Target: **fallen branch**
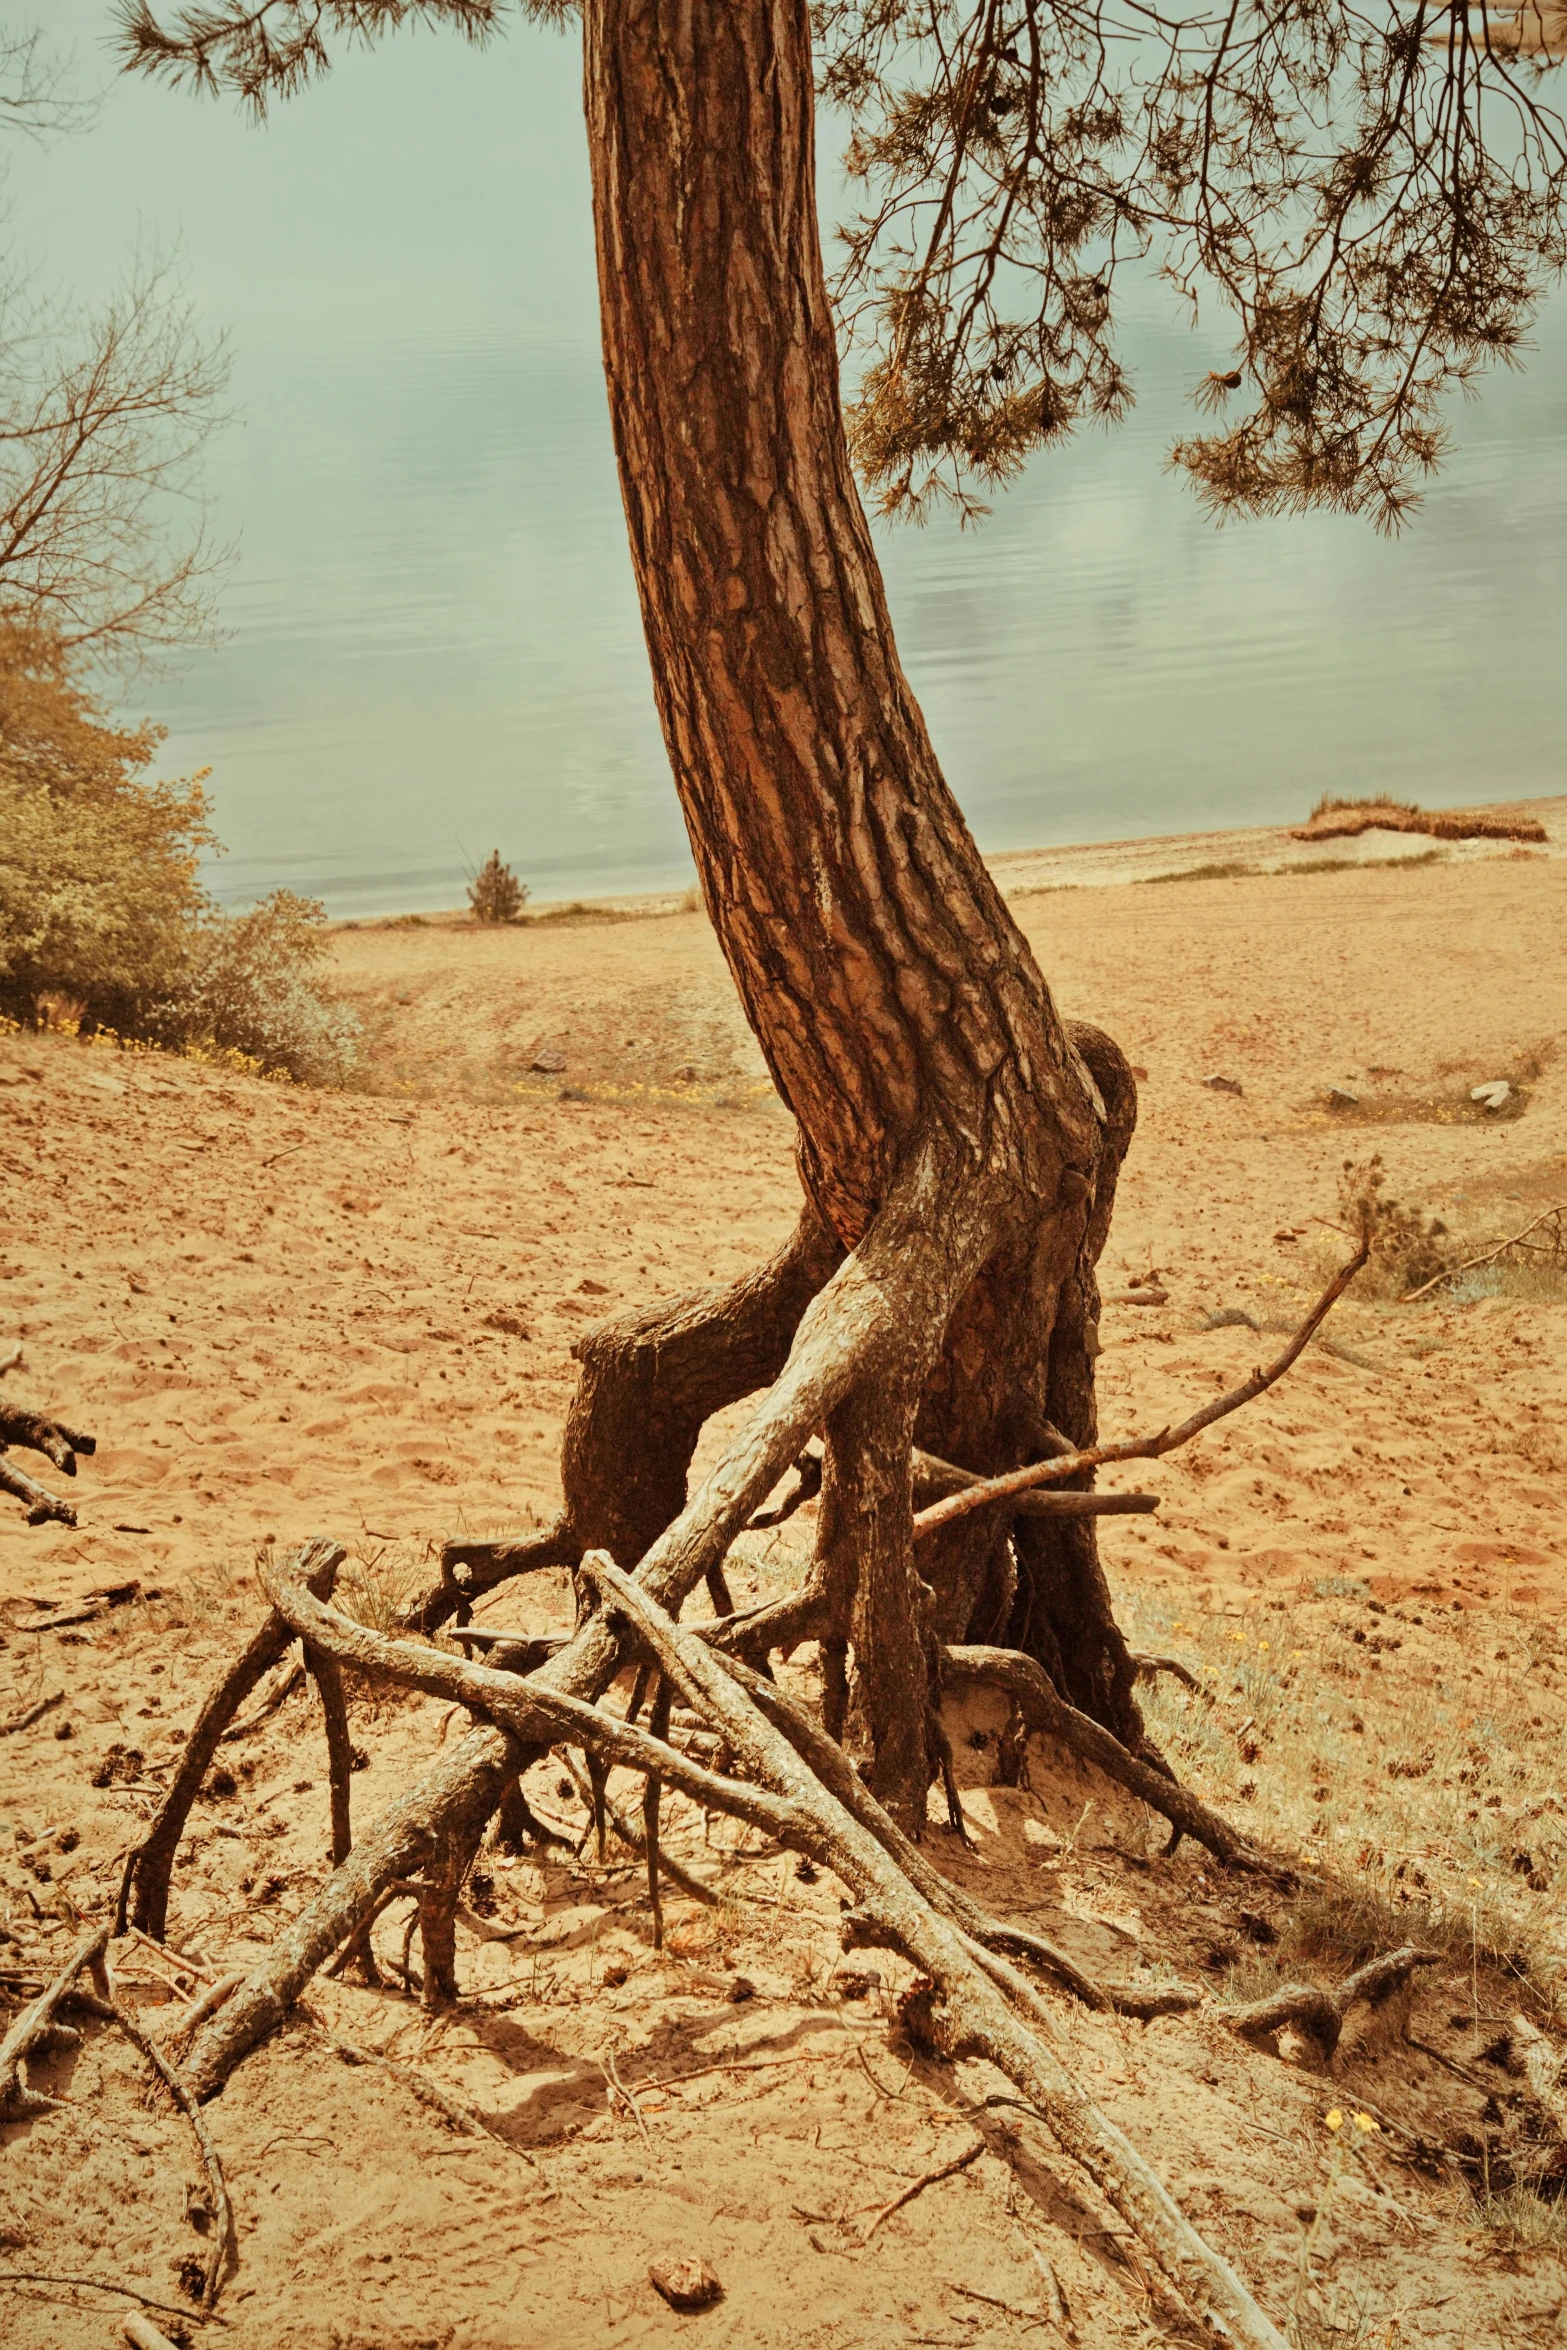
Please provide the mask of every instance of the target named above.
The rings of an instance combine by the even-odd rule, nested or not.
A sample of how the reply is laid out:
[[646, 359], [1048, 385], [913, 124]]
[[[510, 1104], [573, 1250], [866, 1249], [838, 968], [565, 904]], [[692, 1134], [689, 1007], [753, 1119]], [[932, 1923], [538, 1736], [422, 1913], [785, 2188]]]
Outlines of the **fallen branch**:
[[221, 2285], [224, 2266], [235, 2243], [234, 2218], [221, 2160], [206, 2122], [180, 2076], [129, 2010], [111, 1998], [108, 2003], [115, 2022], [149, 2063], [184, 2114], [195, 2137], [213, 2201], [214, 2234], [207, 2261], [200, 2306], [205, 2314], [213, 2312]]
[[[125, 1932], [132, 1888], [135, 1893], [134, 1925], [159, 1938], [164, 1933], [174, 1858], [192, 1806], [223, 1735], [243, 1701], [283, 1657], [295, 1634], [274, 1609], [203, 1705], [182, 1752], [179, 1767], [140, 1844], [127, 1857], [117, 1906], [116, 1933]], [[295, 1566], [310, 1588], [329, 1593], [347, 1551], [335, 1543], [313, 1542], [295, 1555]]]
[[952, 2160], [925, 2173], [878, 2209], [862, 2232], [862, 2243], [869, 2243], [883, 2222], [931, 2186], [959, 2173], [968, 2167], [986, 2151], [986, 2142], [982, 2136], [971, 2146]]
[[974, 1510], [1113, 1463], [1163, 1457], [1268, 1390], [1293, 1366], [1332, 1308], [1370, 1257], [1370, 1236], [1363, 1236], [1353, 1256], [1335, 1275], [1280, 1355], [1270, 1364], [1172, 1428], [1168, 1426], [1151, 1435], [1074, 1450], [962, 1489], [919, 1512], [912, 1523], [916, 1541]]
[[[106, 1922], [83, 1937], [66, 1963], [41, 1994], [15, 2018], [0, 2045], [0, 2122], [55, 2109], [59, 2101], [34, 2092], [27, 2084], [24, 2068], [27, 2057], [76, 2043], [80, 2035], [57, 2020], [57, 2010], [69, 2001], [102, 2009], [108, 1998], [108, 1979], [103, 1960], [111, 1929]], [[85, 1968], [92, 1976], [95, 1997], [91, 1999], [79, 1988], [78, 1977]]]
[[1375, 2006], [1405, 1985], [1415, 1968], [1440, 1962], [1440, 1952], [1408, 1944], [1361, 1967], [1332, 1989], [1300, 1984], [1284, 1985], [1279, 1991], [1229, 2016], [1231, 2027], [1248, 2039], [1270, 2039], [1291, 2024], [1318, 2044], [1326, 2061], [1334, 2055], [1349, 2011], [1359, 2000]]
[[10, 1735], [27, 1729], [54, 1707], [63, 1702], [64, 1690], [58, 1690], [47, 1695], [0, 1724], [0, 1736]]
[[1555, 1203], [1536, 1217], [1518, 1233], [1487, 1250], [1439, 1273], [1401, 1298], [1400, 1303], [1414, 1303], [1445, 1281], [1458, 1277], [1463, 1273], [1491, 1263], [1510, 1248], [1521, 1244], [1541, 1225], [1567, 1212], [1567, 1203]]

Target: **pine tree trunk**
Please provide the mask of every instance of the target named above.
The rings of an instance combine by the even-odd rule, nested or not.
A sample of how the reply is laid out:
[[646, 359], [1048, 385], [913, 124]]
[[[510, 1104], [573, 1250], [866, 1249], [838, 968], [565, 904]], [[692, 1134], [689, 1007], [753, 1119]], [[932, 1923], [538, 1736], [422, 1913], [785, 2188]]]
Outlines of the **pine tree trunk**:
[[1136, 1103], [1125, 1062], [1105, 1037], [1069, 1034], [946, 785], [895, 647], [879, 566], [848, 461], [816, 213], [810, 28], [805, 0], [587, 0], [585, 78], [607, 382], [617, 456], [660, 718], [709, 914], [781, 1097], [797, 1121], [801, 1178], [816, 1212], [846, 1248], [859, 1242], [916, 1142], [934, 1146], [994, 1225], [988, 1265], [947, 1329], [910, 1342], [916, 1392], [844, 1412], [829, 1444], [819, 1571], [842, 1605], [832, 1634], [852, 1639], [878, 1791], [918, 1827], [924, 1804], [908, 1723], [925, 1715], [927, 1634], [1016, 1637], [1120, 1736], [1140, 1736], [1126, 1654], [1112, 1623], [1089, 1521], [1031, 1528], [1024, 1543], [986, 1513], [911, 1551], [909, 1439], [982, 1472], [1015, 1465], [1092, 1432], [1096, 1261]]

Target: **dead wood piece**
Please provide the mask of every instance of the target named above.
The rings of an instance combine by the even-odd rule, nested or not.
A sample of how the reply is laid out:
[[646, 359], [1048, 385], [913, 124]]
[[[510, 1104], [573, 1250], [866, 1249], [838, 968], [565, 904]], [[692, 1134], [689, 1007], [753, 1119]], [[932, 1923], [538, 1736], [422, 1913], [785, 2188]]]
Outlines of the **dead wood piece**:
[[[1015, 1513], [1035, 1517], [1091, 1517], [1128, 1514], [1152, 1514], [1159, 1506], [1159, 1496], [1141, 1493], [1104, 1493], [1074, 1490], [1060, 1493], [1030, 1492], [1014, 1502]], [[913, 1454], [915, 1507], [918, 1512], [955, 1493], [969, 1491], [987, 1482], [981, 1475], [916, 1448]]]
[[1203, 1844], [1221, 1862], [1278, 1878], [1288, 1878], [1288, 1868], [1211, 1810], [1181, 1784], [1130, 1753], [1105, 1727], [1063, 1701], [1038, 1662], [1018, 1651], [979, 1646], [949, 1647], [942, 1652], [944, 1682], [949, 1688], [974, 1683], [1000, 1688], [1013, 1698], [1028, 1728], [1054, 1737], [1168, 1819], [1173, 1828]]
[[76, 1472], [76, 1455], [92, 1456], [96, 1449], [95, 1438], [39, 1414], [0, 1400], [0, 1447], [12, 1445], [42, 1453], [63, 1475], [74, 1476]]
[[110, 2002], [115, 2022], [152, 2067], [185, 2116], [195, 2138], [212, 2197], [214, 2225], [200, 2305], [207, 2315], [215, 2308], [226, 2262], [235, 2248], [234, 2218], [222, 2163], [207, 2123], [177, 2070], [141, 2026], [137, 2018], [117, 2001]]
[[0, 1737], [20, 1732], [31, 1726], [54, 1707], [63, 1702], [64, 1690], [57, 1690], [38, 1700], [0, 1724]]
[[4, 1377], [12, 1370], [21, 1366], [24, 1360], [24, 1349], [19, 1341], [0, 1351], [0, 1378]]
[[986, 2140], [980, 2136], [973, 2144], [951, 2160], [928, 2171], [879, 2208], [862, 2231], [862, 2242], [868, 2243], [885, 2221], [931, 2186], [957, 2174], [968, 2167], [986, 2151]]
[[1173, 1427], [1167, 1426], [1153, 1434], [1071, 1451], [962, 1489], [920, 1511], [913, 1520], [916, 1541], [974, 1510], [1112, 1463], [1163, 1457], [1271, 1388], [1293, 1365], [1370, 1256], [1370, 1236], [1363, 1236], [1354, 1254], [1332, 1279], [1276, 1360]]
[[1317, 2043], [1327, 2060], [1335, 2054], [1349, 2010], [1358, 2002], [1376, 2005], [1404, 1986], [1415, 1968], [1440, 1962], [1440, 1952], [1407, 1944], [1361, 1967], [1332, 1989], [1294, 1983], [1230, 2015], [1231, 2027], [1245, 2037], [1266, 2041], [1291, 2024]]
[[85, 1968], [92, 1976], [100, 1997], [107, 1987], [103, 1958], [111, 1932], [107, 1922], [86, 1934], [45, 1990], [15, 2018], [0, 2045], [0, 2122], [55, 2109], [59, 2101], [35, 2092], [27, 2085], [24, 2068], [27, 2057], [61, 2043], [69, 2028], [58, 2023], [58, 2009], [74, 1996], [80, 1998], [77, 1979]]
[[1139, 1680], [1153, 1680], [1161, 1673], [1171, 1674], [1194, 1692], [1201, 1692], [1202, 1685], [1196, 1675], [1179, 1659], [1161, 1655], [1130, 1652], [1131, 1662]]
[[128, 2312], [123, 2316], [122, 2329], [125, 2340], [133, 2346], [133, 2350], [175, 2350], [175, 2346], [168, 2337], [145, 2317], [135, 2312]]
[[[115, 1931], [124, 1933], [133, 1885], [135, 1894], [134, 1924], [158, 1938], [164, 1934], [174, 1858], [192, 1806], [223, 1735], [247, 1695], [280, 1663], [295, 1634], [274, 1608], [204, 1703], [190, 1732], [175, 1775], [140, 1844], [128, 1855], [120, 1891]], [[294, 1554], [294, 1566], [309, 1588], [328, 1594], [347, 1551], [333, 1542], [314, 1541]]]
[[0, 1490], [24, 1504], [27, 1524], [36, 1525], [54, 1522], [73, 1527], [78, 1523], [74, 1507], [54, 1495], [16, 1466], [4, 1451], [0, 1449]]
[[719, 1730], [742, 1766], [784, 1798], [859, 1906], [851, 1916], [859, 1938], [897, 1949], [928, 1978], [944, 2008], [943, 2035], [948, 2050], [986, 2056], [1033, 2102], [1065, 2151], [1082, 2164], [1157, 2260], [1163, 2272], [1220, 2341], [1254, 2350], [1284, 2350], [1283, 2339], [1233, 2270], [1193, 2229], [1144, 2159], [1067, 2072], [1047, 2040], [1048, 2014], [1027, 1981], [1008, 1969], [1013, 2008], [993, 1973], [1007, 1962], [984, 1955], [921, 1895], [885, 1849], [805, 1764], [788, 1740], [771, 1726], [728, 1662], [665, 1613], [643, 1584], [621, 1573], [604, 1554], [588, 1553], [580, 1571], [599, 1588], [608, 1609], [623, 1614], [681, 1694]]

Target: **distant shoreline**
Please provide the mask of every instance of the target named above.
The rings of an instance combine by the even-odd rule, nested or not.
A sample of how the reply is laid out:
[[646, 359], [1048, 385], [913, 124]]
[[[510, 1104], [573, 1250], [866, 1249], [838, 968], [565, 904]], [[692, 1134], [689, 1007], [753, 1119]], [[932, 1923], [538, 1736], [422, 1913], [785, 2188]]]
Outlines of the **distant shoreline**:
[[[1136, 839], [999, 852], [985, 860], [1008, 900], [1057, 890], [1208, 879], [1255, 878], [1317, 870], [1470, 861], [1521, 856], [1567, 858], [1567, 793], [1538, 798], [1469, 803], [1474, 809], [1537, 818], [1546, 829], [1547, 841], [1525, 847], [1492, 837], [1467, 841], [1432, 840], [1408, 832], [1375, 828], [1352, 839], [1297, 840], [1288, 825], [1217, 829]], [[530, 902], [522, 926], [656, 919], [697, 910], [696, 890], [690, 888]], [[466, 930], [474, 926], [466, 906], [418, 913], [395, 911], [332, 920], [330, 928], [337, 933], [398, 927]]]

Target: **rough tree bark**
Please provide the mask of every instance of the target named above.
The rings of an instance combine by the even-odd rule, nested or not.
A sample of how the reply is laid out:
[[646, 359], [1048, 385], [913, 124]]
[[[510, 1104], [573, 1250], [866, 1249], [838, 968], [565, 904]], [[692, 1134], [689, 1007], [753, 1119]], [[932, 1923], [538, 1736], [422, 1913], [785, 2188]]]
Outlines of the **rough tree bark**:
[[797, 1121], [801, 1181], [822, 1222], [846, 1249], [858, 1243], [915, 1143], [939, 1141], [953, 1190], [971, 1192], [989, 1229], [983, 1268], [947, 1326], [910, 1332], [908, 1362], [893, 1391], [849, 1403], [828, 1438], [818, 1582], [834, 1603], [830, 1639], [851, 1639], [876, 1791], [918, 1826], [929, 1759], [916, 1732], [927, 1711], [932, 1640], [1016, 1637], [1071, 1697], [1135, 1747], [1140, 1740], [1131, 1664], [1110, 1615], [1090, 1520], [1034, 1523], [1017, 1543], [1004, 1512], [947, 1529], [912, 1562], [910, 1442], [988, 1474], [1092, 1437], [1096, 1262], [1136, 1104], [1130, 1071], [1107, 1037], [1067, 1027], [962, 820], [897, 657], [879, 566], [849, 465], [815, 208], [811, 38], [805, 0], [587, 0], [585, 84], [610, 409], [657, 702], [708, 910], [779, 1092]]

